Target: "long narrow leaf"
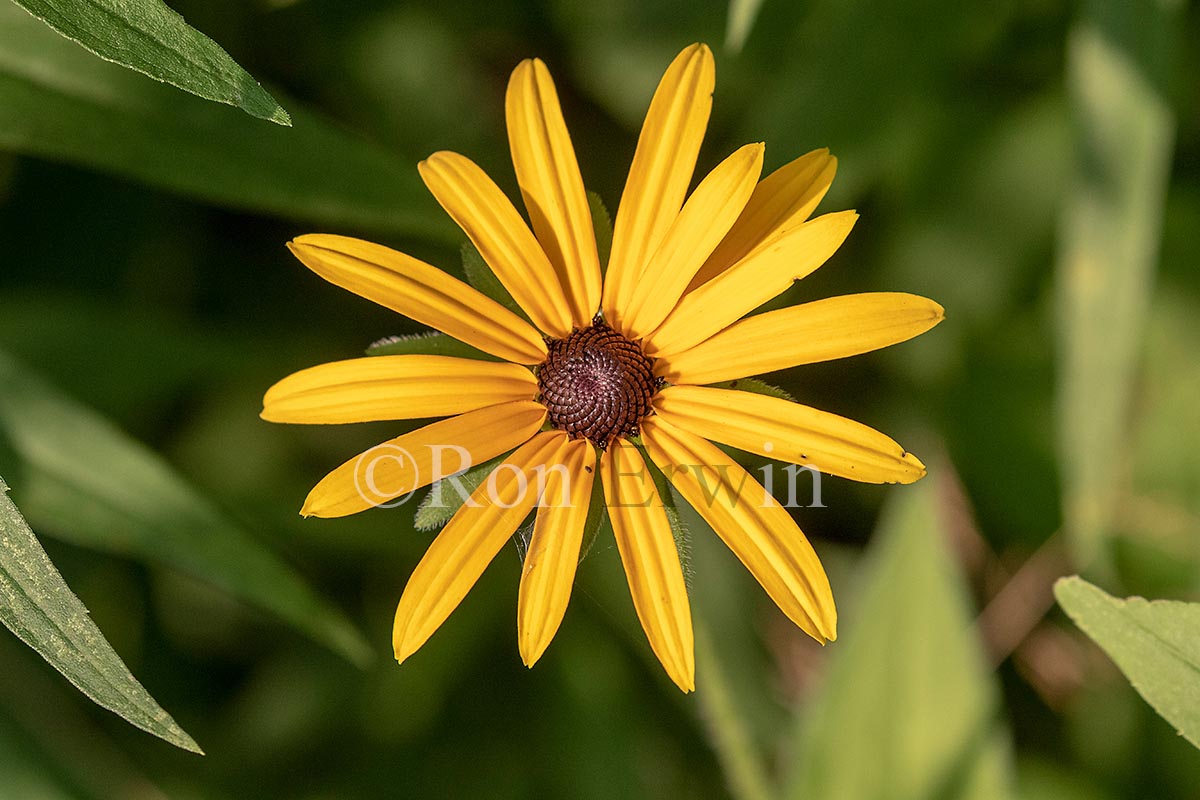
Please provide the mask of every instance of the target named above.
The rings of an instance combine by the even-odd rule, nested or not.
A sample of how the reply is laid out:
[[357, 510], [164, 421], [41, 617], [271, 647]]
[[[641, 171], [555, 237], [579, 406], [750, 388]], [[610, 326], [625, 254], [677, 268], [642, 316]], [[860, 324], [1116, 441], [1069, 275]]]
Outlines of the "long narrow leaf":
[[187, 24], [181, 16], [158, 0], [14, 0], [17, 4], [58, 32], [104, 59], [122, 65], [206, 99], [238, 107], [253, 116], [286, 126], [291, 124], [288, 114], [270, 95], [215, 42]]
[[726, 31], [726, 48], [732, 52], [736, 53], [741, 51], [753, 27], [763, 0], [730, 0], [729, 4]]
[[263, 124], [235, 110], [202, 101], [98, 59], [55, 33], [11, 3], [0, 3], [0, 148], [94, 168], [223, 205], [341, 227], [397, 232], [448, 239], [451, 225], [421, 187], [415, 167], [301, 109], [294, 110], [292, 129]]
[[1132, 381], [1161, 235], [1162, 217], [1175, 125], [1162, 85], [1179, 4], [1145, 0], [1089, 0], [1069, 40], [1067, 71], [1076, 127], [1076, 162], [1062, 222], [1058, 264], [1059, 368], [1058, 407], [1065, 523], [1080, 566], [1103, 554], [1113, 515], [1114, 484], [1121, 470]]
[[0, 534], [3, 546], [0, 550], [0, 621], [97, 704], [114, 712], [136, 726], [186, 750], [202, 753], [196, 744], [154, 700], [133, 676], [93, 622], [81, 601], [72, 593], [47, 556], [26, 522], [7, 495], [8, 487], [0, 478]]
[[1007, 736], [995, 719], [998, 694], [972, 625], [971, 608], [965, 586], [946, 548], [946, 532], [939, 519], [935, 486], [929, 480], [903, 489], [877, 529], [863, 595], [856, 607], [844, 615], [843, 638], [829, 646], [831, 662], [820, 694], [805, 717], [786, 797], [849, 800], [892, 797], [925, 800], [949, 798], [996, 800], [1013, 796], [1007, 761]]
[[86, 408], [69, 400], [0, 352], [0, 428], [6, 431], [17, 463], [0, 467], [20, 474], [19, 498], [27, 515], [43, 532], [85, 546], [175, 567], [222, 588], [245, 601], [273, 613], [307, 635], [358, 663], [369, 659], [371, 651], [355, 628], [273, 553], [237, 527], [200, 496], [163, 461]]

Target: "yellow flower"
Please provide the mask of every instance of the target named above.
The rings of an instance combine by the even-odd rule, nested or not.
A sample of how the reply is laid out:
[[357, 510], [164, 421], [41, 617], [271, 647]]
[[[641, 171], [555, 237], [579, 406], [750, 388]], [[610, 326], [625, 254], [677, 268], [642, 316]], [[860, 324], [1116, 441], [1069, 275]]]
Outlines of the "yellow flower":
[[518, 634], [520, 656], [532, 667], [557, 631], [568, 602], [597, 473], [636, 611], [654, 653], [681, 690], [694, 689], [693, 637], [688, 596], [667, 514], [644, 461], [643, 451], [733, 551], [789, 619], [821, 643], [836, 637], [836, 613], [829, 582], [812, 547], [787, 511], [713, 442], [860, 481], [909, 483], [924, 475], [923, 464], [888, 437], [857, 422], [778, 398], [710, 385], [764, 372], [863, 353], [911, 338], [938, 324], [944, 311], [936, 303], [910, 294], [878, 293], [837, 297], [742, 318], [820, 266], [842, 244], [857, 216], [848, 210], [808, 219], [833, 180], [837, 161], [824, 149], [805, 154], [760, 181], [764, 146], [747, 144], [719, 164], [687, 194], [711, 107], [715, 65], [708, 47], [698, 43], [679, 53], [661, 80], [647, 114], [615, 220], [610, 258], [603, 274], [583, 182], [550, 75], [541, 60], [522, 61], [511, 76], [505, 104], [513, 163], [531, 225], [480, 168], [462, 155], [439, 151], [418, 166], [423, 180], [529, 319], [529, 323], [474, 288], [410, 256], [364, 241], [333, 235], [301, 235], [289, 247], [302, 262], [327, 280], [498, 358], [498, 362], [430, 355], [371, 356], [317, 366], [286, 377], [266, 392], [262, 416], [278, 423], [332, 423], [448, 417], [380, 445], [379, 458], [351, 460], [318, 483], [303, 505], [304, 516], [337, 517], [363, 510], [432, 483], [448, 444], [475, 465], [513, 450], [451, 519], [416, 566], [399, 602], [394, 625], [394, 654], [402, 662], [432, 636], [536, 505], [535, 521], [519, 587]]

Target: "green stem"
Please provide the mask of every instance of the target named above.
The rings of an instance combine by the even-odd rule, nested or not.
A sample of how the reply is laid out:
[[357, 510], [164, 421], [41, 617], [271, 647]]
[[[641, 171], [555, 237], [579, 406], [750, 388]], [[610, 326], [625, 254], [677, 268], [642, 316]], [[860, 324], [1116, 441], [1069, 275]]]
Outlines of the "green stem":
[[731, 792], [736, 800], [772, 800], [774, 795], [766, 770], [762, 754], [758, 752], [744, 718], [740, 712], [706, 626], [695, 622], [695, 642], [698, 671], [702, 677], [697, 694], [711, 744], [716, 752]]

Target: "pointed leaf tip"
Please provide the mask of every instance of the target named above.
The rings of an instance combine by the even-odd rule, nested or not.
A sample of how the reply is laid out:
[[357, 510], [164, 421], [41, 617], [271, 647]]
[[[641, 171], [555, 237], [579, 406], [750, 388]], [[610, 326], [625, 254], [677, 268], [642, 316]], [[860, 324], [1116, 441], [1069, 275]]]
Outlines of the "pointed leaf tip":
[[22, 515], [8, 496], [9, 487], [0, 477], [0, 533], [5, 545], [0, 551], [0, 621], [89, 698], [139, 728], [183, 749], [203, 755], [201, 748], [150, 695], [132, 674], [92, 620], [82, 602], [71, 591], [48, 557]]

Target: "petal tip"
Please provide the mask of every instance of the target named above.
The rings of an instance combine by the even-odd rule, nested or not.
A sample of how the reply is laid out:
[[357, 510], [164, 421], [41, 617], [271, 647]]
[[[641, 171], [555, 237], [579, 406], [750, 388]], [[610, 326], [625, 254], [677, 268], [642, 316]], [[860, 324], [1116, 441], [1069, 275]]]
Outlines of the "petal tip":
[[903, 462], [913, 468], [913, 473], [905, 476], [901, 483], [907, 484], [914, 483], [927, 475], [927, 466], [916, 456], [912, 452], [904, 451], [901, 456]]
[[294, 251], [295, 247], [309, 247], [320, 246], [321, 242], [326, 242], [331, 239], [336, 239], [337, 237], [329, 234], [313, 233], [305, 233], [294, 237], [284, 245]]
[[322, 513], [323, 510], [318, 502], [314, 501], [311, 494], [305, 500], [299, 513], [302, 517], [307, 519], [312, 517], [325, 518], [326, 514]]
[[418, 648], [418, 646], [414, 646], [405, 636], [393, 641], [394, 655], [398, 664], [403, 664]]
[[522, 640], [519, 644], [519, 652], [523, 663], [527, 668], [532, 669], [544, 653], [546, 648], [546, 644], [541, 644], [527, 640]]
[[516, 65], [511, 73], [507, 89], [509, 95], [518, 90], [521, 82], [526, 80], [530, 72], [535, 72], [539, 60], [534, 58], [525, 58]]
[[411, 635], [412, 619], [411, 610], [404, 607], [404, 601], [408, 599], [406, 586], [405, 594], [401, 599], [401, 603], [397, 608], [396, 616], [393, 625], [393, 633], [392, 638], [394, 656], [398, 664], [402, 664], [419, 648], [423, 641], [414, 641]]
[[439, 150], [431, 154], [418, 163], [418, 171], [423, 175], [429, 170], [437, 167], [458, 156], [458, 154], [447, 150]]
[[709, 86], [709, 94], [711, 94], [712, 84], [715, 71], [715, 61], [712, 51], [706, 43], [697, 42], [683, 49], [676, 58], [676, 62], [686, 62], [689, 67], [698, 59], [700, 68]]
[[670, 675], [671, 679], [682, 692], [686, 694], [691, 693], [695, 691], [695, 682], [694, 673], [680, 676]]
[[695, 662], [692, 650], [690, 648], [668, 660], [659, 659], [670, 680], [684, 693], [689, 693], [695, 691]]

